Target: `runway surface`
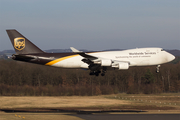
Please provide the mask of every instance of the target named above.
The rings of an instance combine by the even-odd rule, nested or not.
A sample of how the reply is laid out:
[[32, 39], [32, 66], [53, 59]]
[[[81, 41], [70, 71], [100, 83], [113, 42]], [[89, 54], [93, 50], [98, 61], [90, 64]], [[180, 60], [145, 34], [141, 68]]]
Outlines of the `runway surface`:
[[45, 109], [41, 108], [37, 109], [37, 108], [35, 109], [0, 109], [2, 112], [6, 113], [8, 114], [2, 114], [5, 116], [9, 116], [8, 113], [13, 114], [12, 113], [26, 116], [26, 118], [28, 120], [27, 118], [32, 119], [30, 118], [35, 119], [38, 115], [38, 118], [43, 119], [51, 116], [51, 118], [54, 117], [54, 119], [65, 117], [70, 118], [71, 120], [71, 115], [73, 118], [73, 116], [77, 118], [77, 120], [117, 120], [180, 120], [180, 114], [176, 110], [177, 114], [172, 114], [176, 111], [169, 113], [160, 113], [156, 114], [156, 112], [152, 113], [148, 113], [147, 111], [127, 110], [113, 110], [99, 111], [91, 110], [93, 111], [88, 111], [84, 110], [84, 111], [77, 110], [73, 110], [55, 109]]
[[99, 114], [83, 115], [78, 115], [78, 114], [74, 116], [87, 120], [180, 120], [180, 114]]
[[40, 120], [60, 120], [58, 119], [65, 120], [180, 120], [180, 114], [173, 114], [167, 113], [169, 114], [161, 113], [157, 114], [151, 113], [135, 113], [137, 112], [131, 113], [124, 112], [116, 113], [111, 112], [105, 113], [98, 113], [80, 112], [41, 112], [9, 112], [11, 111], [5, 112], [1, 111], [0, 114], [0, 120], [17, 120], [21, 118], [23, 118], [27, 120], [37, 119]]

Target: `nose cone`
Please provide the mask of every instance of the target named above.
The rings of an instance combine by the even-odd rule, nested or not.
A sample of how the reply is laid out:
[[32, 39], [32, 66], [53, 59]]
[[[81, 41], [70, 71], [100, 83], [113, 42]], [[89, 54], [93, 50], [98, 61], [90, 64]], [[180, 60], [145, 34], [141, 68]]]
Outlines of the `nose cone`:
[[170, 62], [174, 60], [175, 58], [175, 56], [169, 53], [168, 52], [167, 58], [168, 62]]

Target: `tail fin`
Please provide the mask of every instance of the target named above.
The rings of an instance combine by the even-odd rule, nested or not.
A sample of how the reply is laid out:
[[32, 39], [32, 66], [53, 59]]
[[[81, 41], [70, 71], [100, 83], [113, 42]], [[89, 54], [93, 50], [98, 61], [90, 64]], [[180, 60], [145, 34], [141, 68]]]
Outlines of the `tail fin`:
[[9, 37], [11, 41], [16, 53], [18, 54], [22, 54], [37, 53], [45, 53], [35, 45], [25, 37], [17, 31], [13, 29], [11, 30], [6, 30]]

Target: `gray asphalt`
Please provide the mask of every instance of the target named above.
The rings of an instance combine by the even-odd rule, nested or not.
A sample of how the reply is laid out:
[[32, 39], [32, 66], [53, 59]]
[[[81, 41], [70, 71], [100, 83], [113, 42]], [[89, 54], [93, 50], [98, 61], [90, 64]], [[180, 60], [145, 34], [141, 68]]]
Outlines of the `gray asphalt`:
[[82, 114], [82, 115], [80, 114], [76, 114], [78, 115], [73, 115], [83, 119], [88, 120], [180, 120], [180, 114], [92, 114], [86, 115]]

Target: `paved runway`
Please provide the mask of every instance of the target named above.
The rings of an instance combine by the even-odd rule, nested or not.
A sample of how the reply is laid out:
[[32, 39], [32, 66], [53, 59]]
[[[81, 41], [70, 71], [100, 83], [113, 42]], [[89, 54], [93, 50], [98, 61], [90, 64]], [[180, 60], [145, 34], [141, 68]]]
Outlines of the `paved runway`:
[[[36, 115], [43, 116], [49, 116], [55, 115], [53, 116], [58, 116], [60, 117], [62, 115], [71, 116], [75, 116], [82, 119], [87, 120], [180, 120], [180, 114], [152, 114], [144, 113], [147, 111], [132, 111], [134, 110], [120, 111], [115, 110], [107, 111], [89, 111], [71, 110], [63, 110], [51, 109], [48, 111], [43, 111], [43, 109], [31, 109], [27, 110], [19, 109], [1, 109], [0, 111], [7, 113], [16, 113], [20, 114], [20, 113], [29, 117], [30, 115], [31, 117], [35, 115], [36, 118]], [[133, 114], [128, 114], [129, 111], [129, 113], [131, 112]], [[121, 114], [116, 114], [118, 112]]]
[[88, 120], [180, 120], [180, 114], [88, 114], [90, 115], [76, 114], [78, 115], [74, 115], [76, 116], [83, 119]]

